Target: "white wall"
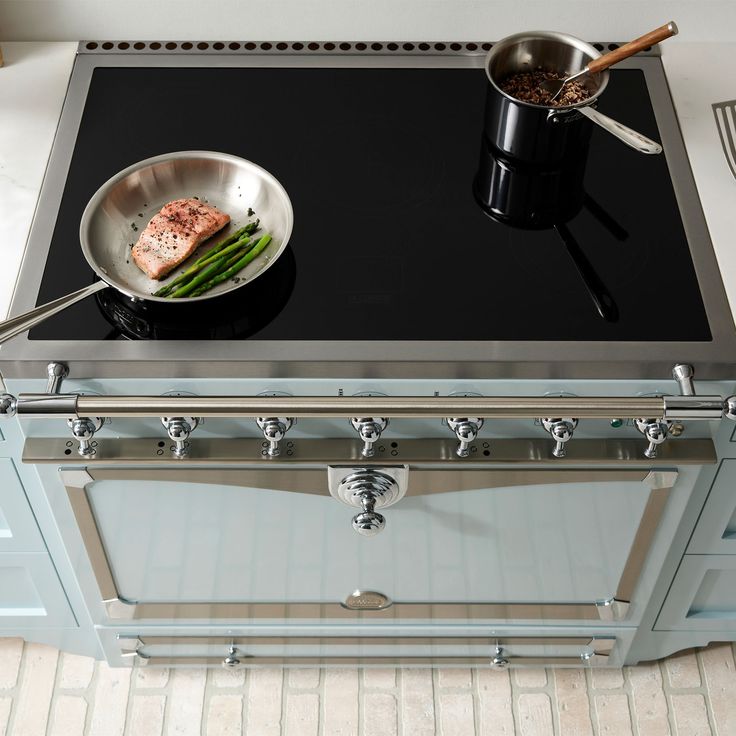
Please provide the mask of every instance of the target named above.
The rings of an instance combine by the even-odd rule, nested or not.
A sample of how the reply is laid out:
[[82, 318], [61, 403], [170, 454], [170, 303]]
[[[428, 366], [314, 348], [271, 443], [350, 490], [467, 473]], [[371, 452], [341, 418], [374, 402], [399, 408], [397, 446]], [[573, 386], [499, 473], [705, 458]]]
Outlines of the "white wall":
[[589, 40], [625, 40], [674, 18], [680, 27], [680, 41], [736, 41], [736, 0], [451, 0], [27, 0], [25, 0], [0, 0], [0, 39], [5, 40], [277, 40], [495, 40], [515, 31], [537, 29], [565, 30]]

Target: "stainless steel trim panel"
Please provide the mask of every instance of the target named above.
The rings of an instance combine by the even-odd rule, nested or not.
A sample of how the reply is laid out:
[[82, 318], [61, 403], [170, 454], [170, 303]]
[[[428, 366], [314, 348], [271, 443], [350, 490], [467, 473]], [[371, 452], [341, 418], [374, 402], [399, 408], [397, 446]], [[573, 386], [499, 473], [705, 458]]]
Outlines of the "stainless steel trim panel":
[[[736, 361], [736, 337], [732, 317], [685, 150], [660, 58], [639, 57], [619, 63], [620, 68], [643, 69], [680, 210], [713, 339], [709, 342], [441, 341], [213, 341], [105, 342], [104, 352], [97, 341], [36, 341], [19, 334], [0, 349], [0, 368], [6, 377], [21, 378], [34, 371], [42, 372], [50, 360], [67, 362], [77, 378], [152, 377], [333, 377], [490, 379], [494, 378], [645, 379], [666, 376], [674, 361], [696, 364], [700, 380], [731, 379]], [[92, 74], [96, 67], [179, 67], [222, 66], [282, 67], [483, 68], [484, 54], [395, 54], [366, 50], [365, 54], [312, 54], [307, 50], [299, 54], [84, 53], [77, 56], [9, 316], [34, 308], [42, 274], [37, 264], [45, 262]]]
[[[275, 469], [315, 464], [322, 465], [340, 463], [369, 466], [395, 463], [422, 466], [440, 465], [465, 471], [504, 464], [529, 464], [554, 463], [555, 467], [585, 466], [668, 467], [675, 465], [707, 465], [716, 463], [715, 447], [710, 439], [671, 439], [659, 446], [656, 459], [646, 459], [643, 454], [646, 444], [642, 439], [577, 439], [569, 444], [565, 458], [553, 458], [554, 443], [547, 439], [492, 439], [485, 450], [482, 439], [471, 444], [469, 458], [459, 458], [455, 452], [457, 442], [453, 439], [401, 439], [395, 442], [396, 448], [379, 443], [374, 458], [365, 458], [361, 453], [362, 443], [357, 439], [290, 439], [284, 452], [276, 459], [264, 455], [263, 439], [196, 438], [191, 439], [188, 457], [178, 458], [158, 445], [162, 438], [106, 438], [98, 440], [94, 457], [84, 459], [89, 467], [154, 465], [164, 467], [218, 467], [253, 465]], [[25, 443], [22, 459], [25, 464], [69, 464], [74, 450], [70, 439], [44, 438], [28, 438]]]
[[305, 469], [298, 472], [275, 468], [239, 469], [167, 468], [88, 468], [82, 470], [64, 469], [60, 471], [109, 618], [116, 620], [168, 619], [309, 619], [313, 620], [472, 619], [560, 620], [612, 621], [625, 619], [629, 601], [652, 541], [669, 492], [677, 477], [676, 471], [652, 471], [637, 469], [600, 470], [596, 469], [568, 470], [542, 469], [469, 471], [411, 470], [408, 495], [513, 485], [621, 480], [640, 481], [649, 491], [649, 498], [614, 596], [607, 600], [557, 603], [497, 602], [430, 603], [394, 601], [390, 607], [379, 610], [351, 610], [339, 603], [309, 602], [219, 602], [127, 601], [117, 588], [87, 493], [87, 485], [96, 480], [151, 481], [157, 479], [190, 483], [211, 483], [321, 494], [328, 494], [326, 469]]

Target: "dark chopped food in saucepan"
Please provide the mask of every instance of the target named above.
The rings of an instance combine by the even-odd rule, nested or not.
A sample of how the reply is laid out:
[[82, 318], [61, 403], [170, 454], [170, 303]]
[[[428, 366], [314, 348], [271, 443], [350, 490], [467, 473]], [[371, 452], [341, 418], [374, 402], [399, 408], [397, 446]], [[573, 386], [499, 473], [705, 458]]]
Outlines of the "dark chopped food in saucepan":
[[507, 94], [519, 100], [542, 106], [562, 107], [576, 104], [590, 97], [590, 91], [584, 87], [581, 82], [574, 80], [565, 85], [555, 100], [551, 101], [552, 94], [541, 87], [541, 83], [547, 80], [562, 80], [567, 76], [548, 70], [539, 69], [529, 72], [519, 72], [506, 77], [500, 84], [501, 89]]

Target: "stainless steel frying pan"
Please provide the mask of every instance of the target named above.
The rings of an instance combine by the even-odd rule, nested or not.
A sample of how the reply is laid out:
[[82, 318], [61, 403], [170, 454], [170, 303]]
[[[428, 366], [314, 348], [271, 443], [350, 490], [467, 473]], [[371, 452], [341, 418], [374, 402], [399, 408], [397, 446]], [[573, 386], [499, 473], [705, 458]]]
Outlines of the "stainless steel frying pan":
[[[109, 286], [134, 299], [174, 304], [208, 300], [245, 285], [266, 271], [277, 259], [286, 247], [293, 228], [293, 209], [286, 191], [270, 173], [245, 159], [223, 153], [204, 151], [183, 151], [153, 157], [132, 165], [107, 181], [92, 197], [82, 216], [80, 227], [80, 241], [85, 258], [100, 280], [82, 289], [0, 323], [0, 343], [20, 334], [73, 304]], [[240, 282], [225, 281], [199, 297], [178, 300], [151, 296], [161, 283], [150, 279], [137, 267], [130, 256], [130, 244], [139, 236], [132, 228], [132, 223], [140, 223], [141, 229], [169, 201], [194, 195], [232, 216], [232, 223], [219, 234], [223, 237], [246, 222], [248, 207], [252, 208], [261, 222], [262, 231], [272, 234], [272, 240], [263, 253], [239, 273]]]

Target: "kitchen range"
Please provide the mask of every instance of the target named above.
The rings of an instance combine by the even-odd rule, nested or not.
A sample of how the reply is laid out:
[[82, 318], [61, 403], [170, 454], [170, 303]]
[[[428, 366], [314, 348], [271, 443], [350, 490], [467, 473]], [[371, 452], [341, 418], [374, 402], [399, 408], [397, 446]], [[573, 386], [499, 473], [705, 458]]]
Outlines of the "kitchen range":
[[[80, 221], [90, 199], [117, 173], [154, 157], [252, 161], [279, 179], [294, 207], [293, 233], [261, 276], [211, 300], [169, 304], [105, 289], [17, 333], [0, 348], [5, 439], [0, 570], [4, 635], [19, 635], [125, 666], [325, 664], [622, 666], [714, 640], [736, 639], [736, 512], [733, 432], [736, 335], [656, 46], [612, 68], [595, 108], [662, 146], [661, 155], [643, 155], [571, 111], [548, 116], [565, 155], [520, 156], [512, 139], [489, 135], [499, 110], [485, 64], [493, 43], [86, 43], [80, 45], [12, 306], [13, 317], [90, 285], [96, 278], [79, 246]], [[127, 217], [121, 237], [131, 246], [162, 201]], [[225, 177], [220, 182], [245, 213], [254, 202]], [[618, 45], [598, 42], [595, 54]]]

